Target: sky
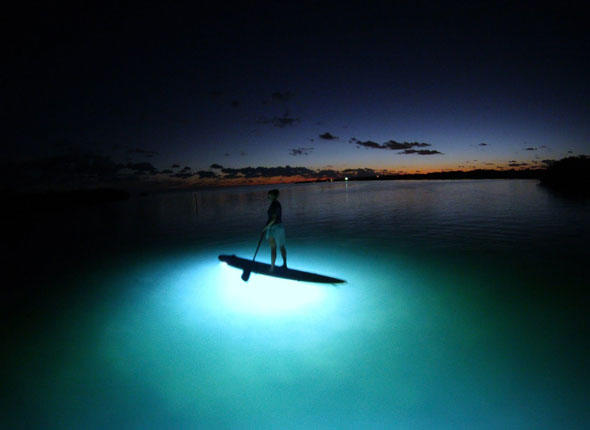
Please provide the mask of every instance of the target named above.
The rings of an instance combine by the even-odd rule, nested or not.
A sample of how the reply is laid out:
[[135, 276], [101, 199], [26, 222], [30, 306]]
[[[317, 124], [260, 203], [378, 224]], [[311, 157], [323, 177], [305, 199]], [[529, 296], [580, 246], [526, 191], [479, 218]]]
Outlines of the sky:
[[67, 8], [28, 2], [5, 18], [6, 64], [2, 80], [4, 101], [1, 113], [6, 126], [2, 187], [74, 187], [137, 183], [164, 186], [274, 182], [369, 174], [544, 167], [543, 161], [590, 153], [590, 37], [581, 3], [565, 2], [546, 7], [538, 2], [412, 2], [412, 7], [391, 2], [276, 2], [272, 1], [195, 5], [96, 3]]

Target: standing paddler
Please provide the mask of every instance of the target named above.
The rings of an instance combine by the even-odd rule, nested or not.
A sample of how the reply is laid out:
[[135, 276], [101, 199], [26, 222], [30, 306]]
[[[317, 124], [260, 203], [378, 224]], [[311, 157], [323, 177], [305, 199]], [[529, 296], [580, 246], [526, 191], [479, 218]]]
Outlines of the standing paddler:
[[276, 248], [279, 247], [283, 261], [283, 267], [287, 268], [287, 262], [285, 234], [285, 230], [282, 221], [282, 208], [280, 202], [278, 201], [279, 191], [277, 188], [269, 191], [267, 196], [271, 203], [267, 211], [268, 219], [266, 224], [263, 230], [271, 248], [271, 265], [270, 272], [274, 270], [276, 258]]

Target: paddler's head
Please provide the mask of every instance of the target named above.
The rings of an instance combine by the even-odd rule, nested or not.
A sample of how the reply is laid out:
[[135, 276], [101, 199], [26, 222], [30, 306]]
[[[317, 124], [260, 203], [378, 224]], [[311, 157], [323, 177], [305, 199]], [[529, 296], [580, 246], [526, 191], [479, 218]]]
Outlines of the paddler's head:
[[279, 194], [279, 190], [277, 189], [272, 189], [274, 190], [270, 190], [267, 195], [269, 200], [272, 201], [276, 200], [278, 198]]

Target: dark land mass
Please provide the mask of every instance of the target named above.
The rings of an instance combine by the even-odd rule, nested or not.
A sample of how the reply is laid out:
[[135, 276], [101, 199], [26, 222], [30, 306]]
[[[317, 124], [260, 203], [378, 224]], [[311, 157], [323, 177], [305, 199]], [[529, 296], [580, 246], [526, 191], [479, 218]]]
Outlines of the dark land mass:
[[98, 205], [110, 202], [125, 200], [130, 199], [130, 193], [124, 190], [105, 188], [94, 189], [61, 191], [31, 192], [8, 192], [4, 194], [4, 198], [17, 212], [28, 211], [35, 211], [58, 210]]
[[548, 168], [544, 172], [540, 179], [542, 185], [561, 193], [582, 196], [590, 196], [590, 156], [580, 155], [566, 158], [556, 161], [550, 163]]
[[[421, 174], [399, 174], [383, 175], [351, 176], [348, 180], [359, 181], [384, 180], [448, 180], [471, 179], [539, 179], [541, 185], [562, 194], [574, 197], [590, 197], [590, 156], [582, 155], [564, 158], [560, 160], [546, 160], [547, 168], [531, 169], [490, 170], [482, 169], [467, 171], [456, 171], [436, 172]], [[339, 181], [345, 181], [344, 177], [329, 179], [319, 179], [314, 182]]]
[[[353, 176], [348, 179], [358, 181], [385, 180], [428, 180], [439, 179], [443, 180], [458, 179], [540, 179], [544, 173], [546, 169], [525, 169], [517, 170], [513, 169], [507, 170], [495, 170], [477, 169], [479, 170], [463, 171], [460, 170], [456, 171], [435, 172], [420, 174], [397, 174], [381, 175]], [[344, 177], [333, 178], [333, 181], [345, 181]], [[330, 181], [330, 179], [320, 179], [315, 182], [323, 182]]]
[[390, 180], [411, 179], [539, 179], [545, 169], [507, 170], [493, 170], [477, 169], [479, 170], [465, 171], [434, 172], [423, 174], [410, 174], [388, 175], [379, 175], [378, 177], [370, 179]]

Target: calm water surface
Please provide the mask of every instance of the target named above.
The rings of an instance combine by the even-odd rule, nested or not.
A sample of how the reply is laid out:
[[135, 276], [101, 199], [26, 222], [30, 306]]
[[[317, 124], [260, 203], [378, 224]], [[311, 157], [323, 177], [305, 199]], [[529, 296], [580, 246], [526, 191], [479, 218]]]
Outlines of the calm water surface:
[[[13, 246], [10, 264], [23, 281], [5, 289], [17, 314], [3, 325], [8, 348], [2, 372], [10, 393], [1, 419], [12, 427], [78, 428], [588, 428], [588, 321], [589, 203], [565, 199], [526, 180], [462, 181], [397, 181], [307, 184], [280, 186], [290, 266], [348, 280], [340, 287], [305, 284], [253, 274], [247, 284], [241, 281], [240, 272], [217, 261], [221, 253], [251, 257], [267, 214], [266, 186], [158, 194], [101, 207], [56, 214], [31, 214]], [[264, 245], [258, 259], [269, 262], [269, 248]]]

